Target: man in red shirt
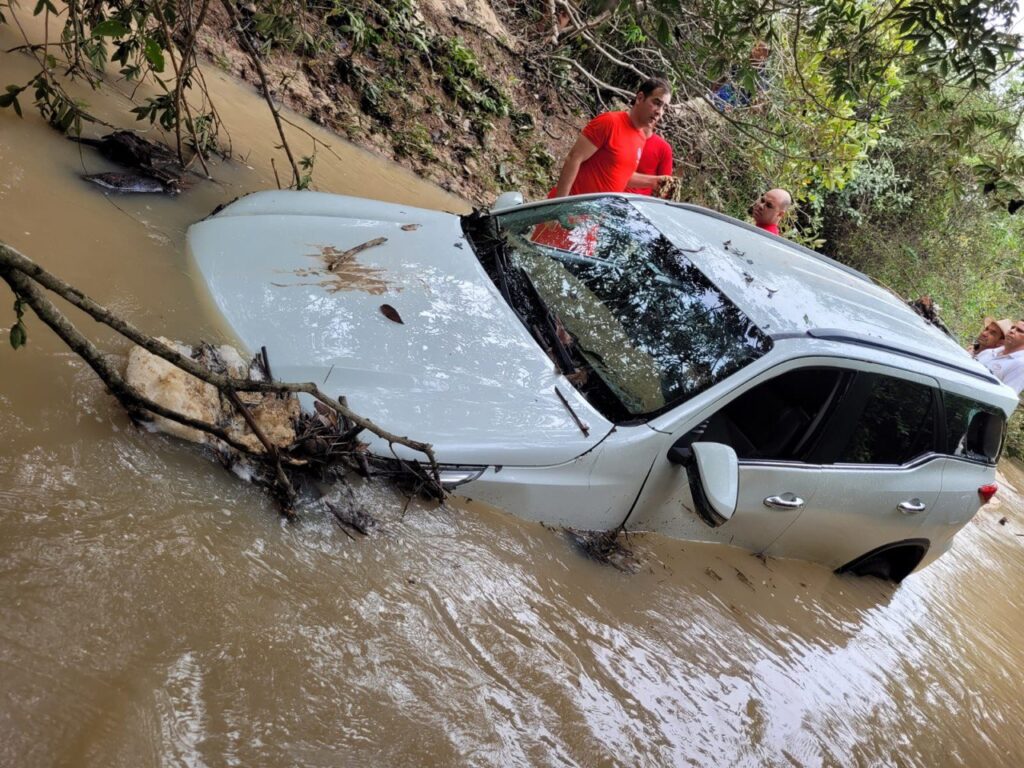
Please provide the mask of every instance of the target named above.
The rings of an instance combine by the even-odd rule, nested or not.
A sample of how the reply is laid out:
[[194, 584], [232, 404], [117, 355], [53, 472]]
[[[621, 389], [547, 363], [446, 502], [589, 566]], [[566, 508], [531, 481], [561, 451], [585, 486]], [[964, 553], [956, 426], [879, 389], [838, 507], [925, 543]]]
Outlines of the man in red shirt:
[[627, 186], [653, 188], [662, 177], [636, 173], [646, 140], [645, 129], [652, 132], [671, 100], [670, 85], [663, 79], [653, 77], [642, 84], [629, 111], [603, 113], [592, 120], [585, 128], [566, 158], [557, 184], [548, 197], [559, 197], [596, 192], [623, 192]]
[[792, 204], [792, 198], [789, 192], [780, 188], [775, 188], [763, 194], [751, 207], [751, 214], [756, 226], [778, 236], [779, 230], [778, 225]]
[[[656, 133], [650, 133], [646, 142], [635, 175], [649, 175], [656, 178], [671, 176], [673, 168], [673, 151], [671, 146], [666, 140]], [[640, 187], [628, 186], [624, 192], [646, 195], [650, 195], [656, 190], [652, 187]]]

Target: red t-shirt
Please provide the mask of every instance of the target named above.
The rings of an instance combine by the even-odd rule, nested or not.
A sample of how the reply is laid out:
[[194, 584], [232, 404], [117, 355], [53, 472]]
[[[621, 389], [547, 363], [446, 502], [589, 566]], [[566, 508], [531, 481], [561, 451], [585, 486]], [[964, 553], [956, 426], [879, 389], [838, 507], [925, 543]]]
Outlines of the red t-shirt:
[[[673, 154], [671, 146], [660, 135], [652, 134], [645, 144], [636, 172], [649, 175], [671, 175], [673, 168]], [[653, 193], [653, 188], [627, 188], [625, 192], [638, 194], [649, 195]]]
[[[637, 168], [646, 139], [642, 131], [634, 127], [626, 111], [604, 113], [594, 118], [582, 131], [582, 135], [598, 148], [592, 156], [582, 163], [570, 191], [571, 195], [601, 192], [623, 192], [630, 178]], [[556, 193], [554, 188], [548, 197]]]
[[773, 234], [777, 235], [781, 234], [777, 225], [778, 224], [766, 224], [764, 225], [755, 223], [756, 226]]

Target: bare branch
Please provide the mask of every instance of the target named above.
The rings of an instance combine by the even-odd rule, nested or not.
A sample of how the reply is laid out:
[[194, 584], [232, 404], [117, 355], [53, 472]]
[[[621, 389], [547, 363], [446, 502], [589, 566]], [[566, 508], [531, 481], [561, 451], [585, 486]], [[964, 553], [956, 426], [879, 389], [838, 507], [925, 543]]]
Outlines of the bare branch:
[[277, 105], [274, 103], [264, 67], [255, 46], [239, 21], [237, 13], [231, 0], [221, 0], [223, 6], [227, 12], [238, 37], [240, 43], [252, 62], [260, 79], [262, 92], [274, 119], [283, 147], [293, 172], [294, 187], [299, 187], [301, 183], [301, 176], [287, 139]]

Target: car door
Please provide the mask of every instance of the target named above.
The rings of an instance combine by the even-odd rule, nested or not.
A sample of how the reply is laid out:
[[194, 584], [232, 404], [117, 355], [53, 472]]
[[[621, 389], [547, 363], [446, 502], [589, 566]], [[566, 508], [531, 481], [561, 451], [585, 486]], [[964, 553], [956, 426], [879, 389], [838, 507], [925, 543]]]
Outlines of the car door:
[[[839, 405], [852, 374], [834, 365], [821, 365], [821, 358], [780, 365], [686, 419], [669, 435], [627, 524], [629, 528], [659, 531], [675, 537], [723, 542], [763, 552], [799, 518], [806, 505], [812, 504], [819, 490], [822, 467], [802, 459], [830, 413]], [[672, 448], [686, 450], [696, 442], [722, 443], [734, 449], [739, 459], [737, 509], [721, 526], [707, 521], [691, 488], [696, 468], [671, 461]]]
[[928, 376], [864, 364], [854, 371], [841, 402], [827, 420], [805, 458], [821, 467], [816, 493], [804, 506], [798, 518], [768, 547], [767, 554], [813, 560], [836, 568], [879, 548], [921, 538], [921, 524], [940, 496], [945, 459], [938, 450], [940, 433], [938, 382]]

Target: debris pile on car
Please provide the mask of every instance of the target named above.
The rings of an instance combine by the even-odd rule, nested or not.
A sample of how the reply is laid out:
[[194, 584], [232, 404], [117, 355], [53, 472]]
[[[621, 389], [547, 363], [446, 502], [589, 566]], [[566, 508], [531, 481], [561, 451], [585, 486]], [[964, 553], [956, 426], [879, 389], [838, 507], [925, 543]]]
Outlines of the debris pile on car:
[[[151, 412], [147, 414], [151, 428], [211, 448], [225, 465], [241, 478], [265, 486], [275, 493], [288, 515], [295, 501], [294, 482], [310, 479], [343, 483], [346, 469], [367, 477], [385, 477], [412, 493], [442, 499], [443, 493], [428, 469], [415, 461], [392, 461], [370, 455], [358, 437], [366, 427], [316, 400], [311, 414], [302, 411], [295, 391], [246, 391], [218, 387], [138, 345], [130, 350], [124, 381], [145, 399], [179, 416], [216, 427], [222, 437]], [[161, 337], [155, 340], [168, 349], [200, 364], [206, 372], [236, 380], [273, 383], [265, 351], [247, 363], [232, 346], [201, 343], [195, 347]], [[320, 498], [321, 505], [335, 516], [341, 525], [365, 534], [375, 526], [373, 518], [353, 504], [350, 493], [336, 499]]]
[[635, 573], [640, 569], [640, 563], [634, 553], [624, 542], [625, 532], [620, 528], [603, 531], [582, 531], [571, 528], [564, 528], [564, 532], [571, 543], [585, 556], [598, 562], [609, 565], [625, 573]]

